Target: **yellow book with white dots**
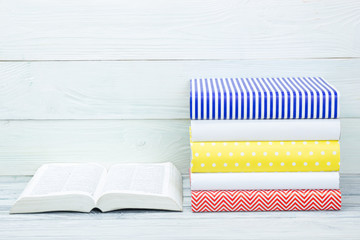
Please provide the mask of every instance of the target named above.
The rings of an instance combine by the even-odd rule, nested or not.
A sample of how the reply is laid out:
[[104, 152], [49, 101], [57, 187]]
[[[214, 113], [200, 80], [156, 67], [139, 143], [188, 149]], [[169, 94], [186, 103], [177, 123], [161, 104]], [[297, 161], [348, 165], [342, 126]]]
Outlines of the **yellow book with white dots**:
[[339, 141], [254, 141], [222, 142], [191, 142], [192, 157], [191, 166], [191, 172], [297, 172], [339, 171], [340, 165], [340, 148]]

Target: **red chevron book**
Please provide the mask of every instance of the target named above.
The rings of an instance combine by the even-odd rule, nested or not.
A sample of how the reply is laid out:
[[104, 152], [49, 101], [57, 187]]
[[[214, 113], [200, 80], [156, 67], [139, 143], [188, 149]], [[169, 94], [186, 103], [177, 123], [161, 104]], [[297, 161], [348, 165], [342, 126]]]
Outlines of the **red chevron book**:
[[296, 211], [319, 210], [341, 210], [341, 194], [340, 190], [336, 189], [334, 190], [241, 190], [197, 191], [192, 191], [191, 203], [193, 212], [210, 212], [233, 211]]

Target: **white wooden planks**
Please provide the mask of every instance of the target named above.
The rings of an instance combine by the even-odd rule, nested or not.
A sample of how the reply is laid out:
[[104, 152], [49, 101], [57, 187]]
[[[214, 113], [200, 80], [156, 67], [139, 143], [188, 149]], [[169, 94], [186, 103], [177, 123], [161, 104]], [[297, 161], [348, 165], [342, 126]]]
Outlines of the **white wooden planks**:
[[27, 214], [9, 215], [8, 211], [13, 203], [25, 187], [30, 178], [21, 176], [0, 177], [0, 206], [0, 230], [2, 239], [37, 239], [41, 238], [54, 239], [143, 239], [282, 239], [324, 238], [329, 239], [357, 239], [360, 234], [360, 230], [358, 226], [360, 222], [360, 192], [359, 175], [341, 174], [342, 202], [342, 211], [256, 212], [210, 213], [192, 213], [190, 207], [190, 193], [188, 176], [183, 176], [184, 198], [184, 212], [178, 212], [139, 210], [123, 210], [106, 213], [94, 211], [88, 214], [63, 212], [36, 214]]
[[283, 76], [322, 76], [337, 87], [341, 94], [341, 117], [360, 117], [360, 100], [358, 96], [360, 91], [360, 59], [351, 59], [345, 60], [333, 59], [331, 60], [240, 60], [218, 61], [116, 61], [46, 62], [0, 62], [0, 119], [189, 119], [189, 79], [197, 77], [230, 77], [239, 76], [250, 77]]
[[41, 121], [0, 121], [0, 160], [1, 164], [0, 175], [20, 175], [33, 174], [40, 164], [54, 162], [97, 162], [105, 164], [112, 164], [122, 162], [172, 162], [184, 173], [189, 167], [190, 150], [189, 146], [188, 121], [165, 120], [161, 121], [152, 120], [95, 120]]
[[228, 0], [224, 1], [190, 0], [177, 1], [157, 0], [148, 1], [140, 0], [95, 0], [91, 1], [81, 0], [48, 1], [40, 0], [2, 0], [0, 4], [0, 60], [107, 60], [130, 59], [219, 59], [312, 58], [360, 57], [359, 32], [360, 14], [360, 2], [356, 0], [301, 1], [297, 0], [282, 1], [276, 0]]
[[243, 76], [247, 77], [286, 76], [323, 76], [337, 87], [341, 93], [341, 117], [346, 118], [342, 123], [342, 172], [360, 172], [360, 165], [357, 160], [359, 154], [360, 80], [360, 2], [356, 0], [337, 1], [333, 0], [321, 1], [239, 0], [186, 0], [177, 2], [164, 0], [147, 1], [143, 0], [70, 0], [56, 1], [34, 0], [1, 0], [0, 8], [0, 174], [32, 174], [39, 165], [49, 162], [97, 161], [105, 164], [120, 161], [173, 161], [183, 173], [187, 172], [189, 161], [188, 131], [189, 105], [189, 77], [224, 77]]
[[[19, 121], [0, 121], [0, 160], [1, 164], [0, 175], [32, 175], [38, 167], [45, 163], [58, 162], [97, 162], [105, 164], [112, 164], [120, 162], [163, 162], [170, 161], [174, 163], [183, 174], [188, 172], [190, 160], [189, 135], [188, 130], [189, 120], [67, 120], [21, 120]], [[342, 119], [341, 154], [341, 173], [355, 173], [360, 172], [359, 151], [360, 119]]]

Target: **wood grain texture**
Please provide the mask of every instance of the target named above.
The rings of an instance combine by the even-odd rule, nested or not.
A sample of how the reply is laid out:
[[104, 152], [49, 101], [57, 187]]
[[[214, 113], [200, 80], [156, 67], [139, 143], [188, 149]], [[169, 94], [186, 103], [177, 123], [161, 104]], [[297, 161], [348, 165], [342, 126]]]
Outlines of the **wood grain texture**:
[[72, 213], [60, 212], [54, 213], [9, 215], [9, 209], [31, 178], [22, 176], [0, 177], [0, 230], [2, 239], [38, 239], [42, 238], [61, 239], [174, 239], [300, 239], [308, 238], [313, 239], [325, 238], [330, 239], [357, 239], [360, 234], [359, 224], [360, 220], [360, 175], [341, 174], [342, 211], [277, 212], [192, 213], [190, 207], [190, 187], [188, 175], [183, 177], [184, 197], [184, 212], [174, 212], [143, 210], [123, 210], [106, 213], [94, 211], [88, 214], [84, 213]]
[[0, 123], [0, 157], [1, 167], [0, 174], [12, 175], [32, 174], [40, 165], [46, 162], [97, 162], [107, 164], [112, 164], [122, 162], [173, 162], [184, 173], [189, 167], [190, 149], [188, 127], [188, 121], [172, 121], [140, 120], [136, 121], [114, 120], [99, 120], [55, 121], [4, 121]]
[[[28, 120], [26, 121], [0, 121], [0, 160], [1, 164], [0, 175], [26, 175], [33, 174], [38, 167], [45, 163], [56, 162], [97, 162], [105, 164], [112, 164], [120, 162], [173, 162], [183, 174], [188, 172], [190, 157], [189, 135], [188, 130], [189, 120], [64, 120]], [[341, 154], [341, 173], [355, 173], [360, 172], [359, 151], [360, 119], [342, 119]]]
[[284, 1], [278, 0], [216, 0], [212, 1], [202, 0], [186, 0], [180, 1], [154, 0], [150, 1], [138, 0], [94, 0], [90, 3], [86, 0], [45, 1], [41, 0], [2, 0], [0, 4], [0, 60], [107, 60], [130, 59], [224, 59], [301, 58], [360, 57], [360, 2], [356, 0], [299, 1], [295, 0]]
[[282, 76], [322, 76], [337, 87], [341, 94], [341, 117], [360, 117], [360, 100], [359, 96], [360, 88], [360, 59], [340, 60], [331, 60], [241, 60], [219, 61], [122, 61], [112, 62], [107, 61], [85, 62], [0, 62], [0, 119], [189, 119], [189, 79], [199, 77], [232, 77], [236, 76], [251, 77]]

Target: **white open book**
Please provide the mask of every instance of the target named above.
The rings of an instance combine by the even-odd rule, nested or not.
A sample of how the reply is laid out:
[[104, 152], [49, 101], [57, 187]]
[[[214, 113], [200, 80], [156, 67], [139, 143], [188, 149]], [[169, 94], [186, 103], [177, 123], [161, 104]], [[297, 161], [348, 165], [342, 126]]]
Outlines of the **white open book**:
[[94, 208], [98, 208], [103, 212], [126, 208], [131, 209], [137, 208], [144, 209], [154, 209], [182, 211], [182, 178], [180, 173], [172, 163], [168, 163], [148, 164], [144, 163], [138, 164], [118, 164], [114, 165], [107, 170], [104, 166], [94, 163], [88, 163], [84, 164], [47, 164], [40, 167], [12, 208], [10, 213], [27, 213], [57, 211], [68, 211], [89, 212]]

